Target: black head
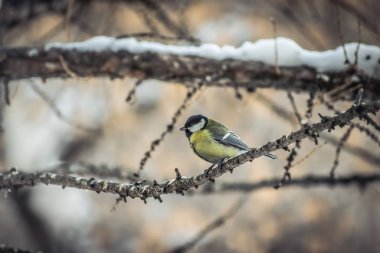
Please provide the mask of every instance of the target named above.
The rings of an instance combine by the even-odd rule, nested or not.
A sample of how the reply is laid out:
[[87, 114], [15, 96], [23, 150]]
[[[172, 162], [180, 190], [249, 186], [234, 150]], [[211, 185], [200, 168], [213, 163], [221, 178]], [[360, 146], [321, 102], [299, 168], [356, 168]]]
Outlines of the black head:
[[184, 131], [185, 131], [187, 136], [189, 136], [193, 133], [200, 130], [204, 129], [206, 127], [208, 120], [208, 118], [202, 115], [198, 114], [199, 115], [194, 115], [188, 118], [184, 126], [179, 130]]

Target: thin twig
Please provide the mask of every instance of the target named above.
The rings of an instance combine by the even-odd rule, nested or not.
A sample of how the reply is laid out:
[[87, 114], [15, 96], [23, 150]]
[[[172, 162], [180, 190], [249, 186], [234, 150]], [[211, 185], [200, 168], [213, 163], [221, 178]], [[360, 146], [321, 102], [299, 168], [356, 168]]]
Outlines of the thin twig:
[[358, 91], [357, 96], [356, 94], [356, 98], [354, 102], [353, 106], [357, 106], [361, 105], [363, 101], [364, 89], [362, 88], [361, 87]]
[[361, 42], [361, 24], [360, 19], [357, 19], [358, 33], [358, 40], [356, 49], [354, 55], [355, 55], [355, 59], [354, 66], [357, 67], [358, 63], [358, 55]]
[[296, 118], [295, 119], [294, 114], [285, 109], [284, 107], [277, 104], [272, 101], [272, 100], [260, 93], [257, 93], [255, 99], [260, 102], [262, 103], [275, 113], [276, 115], [285, 120], [290, 121], [291, 124], [298, 124], [298, 122]]
[[302, 120], [302, 118], [299, 112], [295, 103], [294, 97], [293, 96], [290, 90], [288, 90], [287, 93], [287, 95], [291, 104], [293, 111], [298, 123], [299, 123], [300, 127], [304, 126], [303, 125]]
[[66, 41], [70, 41], [70, 23], [72, 13], [74, 2], [76, 0], [68, 0], [67, 5], [66, 15], [65, 20]]
[[372, 23], [370, 19], [367, 17], [369, 17], [367, 13], [363, 13], [359, 12], [358, 8], [357, 8], [351, 4], [355, 2], [350, 3], [350, 1], [340, 0], [328, 0], [331, 1], [335, 4], [338, 5], [349, 13], [351, 14], [360, 20], [361, 20], [368, 30], [372, 32], [379, 37], [380, 35], [379, 29], [377, 26], [378, 23]]
[[226, 213], [218, 217], [217, 218], [207, 225], [200, 231], [189, 241], [184, 244], [179, 246], [174, 249], [169, 251], [171, 253], [182, 253], [187, 252], [193, 248], [204, 238], [212, 232], [223, 225], [237, 214], [247, 202], [248, 198], [249, 197], [245, 194], [239, 198], [238, 201], [231, 206]]
[[4, 79], [2, 80], [4, 91], [4, 99], [7, 105], [9, 106], [11, 104], [10, 99], [9, 83], [10, 82], [6, 79]]
[[61, 111], [50, 97], [41, 89], [35, 84], [33, 80], [31, 80], [30, 84], [32, 88], [48, 106], [56, 116], [64, 122], [73, 127], [79, 130], [92, 134], [99, 133], [101, 129], [98, 129], [86, 126], [83, 125], [73, 121], [73, 120], [66, 117]]
[[70, 76], [72, 78], [78, 78], [78, 76], [70, 69], [68, 65], [64, 59], [62, 55], [59, 55], [60, 64], [61, 63], [63, 68], [69, 77]]
[[[149, 29], [150, 31], [151, 32], [155, 34], [160, 34], [159, 29], [155, 22], [153, 22], [145, 7], [143, 5], [140, 9], [139, 7], [141, 14], [142, 12], [142, 17], [145, 24]], [[142, 3], [141, 1], [140, 3]]]
[[348, 87], [352, 85], [352, 83], [350, 82], [345, 82], [347, 83], [343, 83], [343, 84], [336, 87], [325, 93], [325, 96], [328, 97], [333, 97], [342, 92], [343, 91], [347, 90]]
[[345, 46], [344, 42], [344, 38], [341, 24], [341, 20], [340, 15], [339, 6], [335, 4], [336, 18], [337, 25], [339, 33], [339, 38], [341, 45], [343, 49], [345, 60], [344, 64], [350, 65], [350, 61], [349, 61], [347, 52]]
[[[115, 38], [119, 39], [128, 38], [132, 38], [149, 39], [159, 41], [175, 42], [182, 41], [188, 41], [188, 38], [184, 37], [176, 36], [170, 36], [159, 34], [157, 34], [153, 32], [141, 32], [143, 33], [138, 33], [122, 34], [115, 37]], [[196, 43], [200, 43], [199, 39]]]
[[356, 123], [352, 123], [352, 125], [362, 133], [363, 133], [369, 138], [376, 144], [380, 147], [380, 141], [379, 137], [376, 136], [369, 128], [362, 125]]
[[304, 162], [314, 154], [317, 150], [321, 148], [329, 142], [325, 141], [321, 144], [320, 144], [312, 149], [311, 151], [302, 158], [296, 162], [293, 163], [292, 167], [295, 167], [303, 163]]
[[201, 86], [197, 86], [199, 87], [189, 88], [189, 89], [184, 100], [172, 117], [171, 122], [167, 125], [165, 130], [161, 133], [159, 138], [158, 138], [153, 141], [152, 142], [148, 151], [146, 151], [143, 157], [140, 161], [140, 164], [139, 169], [135, 174], [136, 177], [139, 177], [140, 173], [144, 168], [146, 163], [151, 156], [151, 155], [157, 147], [159, 145], [160, 145], [168, 133], [172, 132], [176, 123], [178, 119], [187, 108], [187, 107], [191, 100], [201, 88]]
[[186, 37], [190, 41], [195, 40], [188, 33], [188, 32], [181, 27], [172, 20], [167, 13], [164, 7], [162, 7], [162, 2], [151, 0], [142, 0], [141, 2], [147, 9], [152, 11], [154, 14], [156, 18], [156, 20], [160, 22], [168, 31], [178, 36], [182, 37]]
[[309, 98], [307, 100], [307, 109], [305, 114], [305, 118], [308, 119], [310, 119], [312, 116], [314, 104], [315, 96], [317, 91], [315, 90], [317, 89], [312, 89], [314, 90], [311, 90], [309, 94]]
[[372, 126], [376, 131], [380, 132], [380, 125], [373, 120], [370, 116], [366, 115], [364, 115], [363, 118], [364, 121], [368, 124]]
[[[350, 145], [347, 143], [343, 148], [345, 152], [346, 152], [361, 159], [363, 161], [377, 166], [380, 165], [380, 157], [379, 157], [377, 152], [373, 152], [368, 150], [368, 149], [358, 146]], [[329, 135], [325, 134], [327, 135], [321, 135], [321, 138], [325, 140], [331, 144], [336, 147], [339, 143], [340, 139], [337, 138], [333, 136]]]
[[135, 101], [135, 96], [137, 88], [143, 83], [145, 79], [138, 79], [134, 84], [133, 88], [131, 89], [127, 95], [126, 99], [124, 100], [128, 103], [133, 104]]
[[340, 140], [340, 141], [336, 149], [336, 152], [334, 162], [332, 167], [330, 170], [330, 176], [333, 180], [335, 177], [335, 172], [337, 167], [339, 163], [339, 159], [342, 148], [347, 141], [354, 127], [355, 126], [351, 125], [349, 127], [344, 134]]
[[300, 149], [301, 148], [300, 141], [296, 141], [296, 145], [292, 148], [287, 158], [287, 163], [284, 167], [284, 171], [285, 170], [282, 178], [274, 187], [275, 189], [279, 189], [281, 187], [286, 183], [290, 181], [291, 181], [291, 177], [290, 168], [294, 166], [293, 165], [294, 160], [298, 154], [298, 152]]
[[270, 19], [272, 24], [273, 30], [273, 34], [275, 46], [274, 45], [275, 55], [275, 71], [277, 75], [280, 75], [279, 61], [278, 50], [277, 33], [277, 28], [275, 19], [272, 16]]

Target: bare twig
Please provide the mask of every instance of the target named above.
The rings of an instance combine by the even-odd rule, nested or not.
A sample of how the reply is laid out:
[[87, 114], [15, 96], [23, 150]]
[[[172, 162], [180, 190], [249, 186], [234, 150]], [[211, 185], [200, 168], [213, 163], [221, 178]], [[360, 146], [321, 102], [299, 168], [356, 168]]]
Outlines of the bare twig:
[[340, 15], [339, 6], [335, 4], [336, 18], [337, 25], [339, 33], [339, 38], [341, 45], [343, 49], [345, 60], [345, 64], [350, 64], [350, 62], [348, 58], [348, 55], [345, 46], [344, 42], [344, 38], [342, 28]]
[[340, 114], [341, 112], [340, 110], [336, 109], [333, 103], [332, 103], [328, 100], [324, 98], [325, 97], [321, 95], [320, 97], [319, 95], [319, 100], [321, 104], [322, 104], [329, 110], [333, 112], [335, 113], [333, 114]]
[[361, 21], [365, 25], [367, 29], [371, 31], [378, 36], [380, 36], [380, 32], [378, 27], [378, 23], [372, 23], [367, 14], [359, 12], [359, 10], [353, 6], [350, 2], [351, 1], [339, 0], [328, 0], [331, 1], [343, 9], [350, 13]]
[[4, 99], [7, 105], [10, 105], [11, 104], [10, 99], [9, 85], [9, 81], [7, 79], [3, 79], [2, 81], [4, 90]]
[[139, 86], [144, 82], [144, 79], [141, 79], [137, 80], [134, 84], [134, 85], [132, 89], [131, 89], [127, 95], [126, 99], [124, 100], [128, 103], [133, 104], [135, 101], [135, 94], [138, 87]]
[[72, 13], [74, 2], [76, 0], [68, 0], [67, 5], [65, 20], [65, 24], [66, 38], [67, 41], [70, 41], [70, 23]]
[[291, 177], [290, 168], [294, 166], [293, 165], [294, 160], [298, 154], [298, 150], [300, 150], [301, 146], [300, 141], [296, 141], [296, 142], [295, 146], [291, 149], [290, 153], [287, 158], [287, 163], [284, 167], [285, 172], [284, 173], [282, 178], [274, 187], [275, 189], [279, 189], [283, 185], [288, 182], [291, 181]]
[[277, 34], [277, 27], [275, 19], [272, 16], [270, 19], [272, 24], [273, 30], [273, 35], [275, 44], [274, 48], [275, 60], [275, 70], [277, 75], [280, 75], [279, 60], [278, 51]]
[[158, 2], [153, 0], [144, 0], [140, 2], [149, 10], [153, 12], [157, 20], [158, 21], [170, 32], [171, 32], [176, 35], [182, 37], [187, 37], [189, 41], [193, 40], [192, 38], [185, 29], [174, 22], [169, 16], [166, 11], [164, 7], [161, 6], [162, 2]]
[[302, 119], [302, 118], [299, 112], [295, 103], [294, 97], [293, 96], [291, 92], [291, 91], [288, 90], [287, 93], [287, 95], [291, 104], [294, 114], [294, 115], [296, 118], [301, 128], [303, 126]]
[[360, 19], [357, 20], [358, 32], [358, 40], [356, 49], [354, 54], [355, 56], [355, 60], [354, 64], [356, 68], [357, 67], [358, 61], [358, 54], [361, 42], [361, 24]]
[[344, 134], [340, 140], [340, 141], [336, 149], [336, 152], [334, 162], [332, 167], [330, 170], [330, 176], [333, 180], [335, 177], [335, 171], [339, 163], [339, 158], [342, 148], [347, 141], [354, 127], [355, 126], [351, 125], [349, 127]]
[[[380, 158], [376, 152], [372, 152], [365, 148], [360, 147], [347, 144], [343, 147], [344, 150], [354, 156], [356, 156], [366, 162], [375, 165], [379, 165], [380, 163]], [[332, 136], [328, 135], [321, 135], [321, 138], [333, 145], [336, 146], [338, 145], [340, 140]]]
[[364, 90], [363, 88], [360, 88], [358, 92], [355, 100], [353, 105], [356, 106], [361, 105], [363, 100]]
[[362, 125], [356, 123], [352, 123], [352, 125], [362, 133], [363, 133], [376, 144], [380, 147], [380, 140], [369, 128]]
[[184, 244], [179, 246], [174, 249], [169, 251], [169, 252], [174, 253], [182, 253], [187, 252], [196, 246], [199, 242], [200, 241], [213, 231], [222, 226], [228, 221], [236, 215], [239, 210], [241, 210], [245, 203], [247, 203], [247, 199], [248, 199], [247, 195], [242, 195], [238, 200], [238, 201], [231, 206], [226, 213], [218, 217], [206, 226], [197, 234], [196, 234], [194, 238]]
[[31, 80], [30, 84], [32, 88], [41, 98], [48, 106], [56, 116], [64, 122], [73, 127], [77, 129], [92, 134], [101, 132], [100, 131], [100, 129], [93, 128], [85, 126], [74, 121], [66, 117], [61, 111], [50, 97]]
[[160, 34], [159, 29], [155, 22], [153, 22], [147, 10], [143, 4], [142, 3], [144, 2], [140, 2], [141, 6], [138, 6], [138, 11], [141, 12], [142, 15], [141, 15], [145, 24], [152, 33], [156, 34]]
[[307, 101], [307, 109], [305, 115], [306, 119], [310, 119], [312, 116], [314, 104], [315, 97], [316, 93], [316, 89], [314, 89], [310, 91], [308, 100]]
[[155, 139], [151, 144], [149, 149], [146, 153], [145, 151], [144, 157], [140, 160], [140, 164], [139, 169], [134, 176], [139, 177], [140, 173], [144, 168], [146, 163], [151, 156], [152, 153], [156, 148], [164, 139], [168, 133], [172, 132], [176, 123], [178, 119], [186, 109], [191, 100], [199, 90], [202, 87], [200, 86], [192, 88], [191, 87], [188, 91], [184, 100], [180, 106], [174, 114], [171, 120], [171, 123], [167, 125], [165, 130], [161, 133], [159, 138]]
[[[157, 41], [175, 42], [182, 41], [187, 41], [188, 38], [184, 37], [176, 36], [170, 36], [159, 34], [152, 32], [141, 32], [143, 33], [138, 33], [122, 34], [115, 37], [118, 39], [127, 38], [131, 38], [131, 37], [135, 38], [152, 40]], [[200, 41], [195, 41], [198, 43], [200, 43]]]
[[321, 148], [328, 143], [326, 142], [328, 141], [324, 141], [324, 143], [320, 144], [312, 149], [311, 151], [299, 160], [297, 162], [293, 163], [292, 167], [295, 167], [303, 163], [304, 162], [314, 154], [317, 150]]
[[61, 63], [63, 68], [69, 77], [70, 76], [72, 78], [78, 78], [78, 77], [69, 67], [67, 63], [64, 59], [62, 55], [61, 56], [60, 54], [59, 59]]
[[372, 126], [376, 131], [380, 132], [380, 125], [373, 120], [370, 116], [366, 115], [365, 116], [364, 114], [363, 119], [367, 124]]
[[326, 97], [330, 97], [330, 98], [338, 96], [338, 94], [339, 94], [347, 90], [348, 87], [352, 85], [352, 83], [350, 82], [341, 82], [340, 85], [337, 86], [329, 91], [325, 94]]
[[260, 93], [257, 93], [255, 99], [256, 97], [256, 100], [262, 103], [270, 109], [278, 116], [282, 119], [288, 121], [293, 124], [298, 124], [298, 123], [297, 119], [293, 116], [293, 114], [284, 108], [284, 107], [277, 104], [272, 101], [272, 100]]

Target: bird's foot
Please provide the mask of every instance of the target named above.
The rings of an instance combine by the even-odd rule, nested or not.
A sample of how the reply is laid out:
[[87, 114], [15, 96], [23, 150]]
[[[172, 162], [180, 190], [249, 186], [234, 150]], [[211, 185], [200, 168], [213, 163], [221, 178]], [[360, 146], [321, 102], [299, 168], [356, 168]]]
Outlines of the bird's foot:
[[207, 177], [213, 168], [214, 168], [215, 164], [212, 164], [208, 169], [204, 170], [204, 173]]

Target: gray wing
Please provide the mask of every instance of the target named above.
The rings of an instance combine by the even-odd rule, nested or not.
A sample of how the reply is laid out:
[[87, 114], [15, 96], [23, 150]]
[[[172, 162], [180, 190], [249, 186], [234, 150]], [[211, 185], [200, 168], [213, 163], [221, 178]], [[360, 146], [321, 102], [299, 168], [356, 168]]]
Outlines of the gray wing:
[[226, 134], [222, 135], [218, 135], [218, 134], [213, 136], [214, 139], [224, 144], [229, 146], [233, 146], [243, 150], [249, 150], [250, 148], [241, 140], [239, 136], [232, 132], [227, 132]]

